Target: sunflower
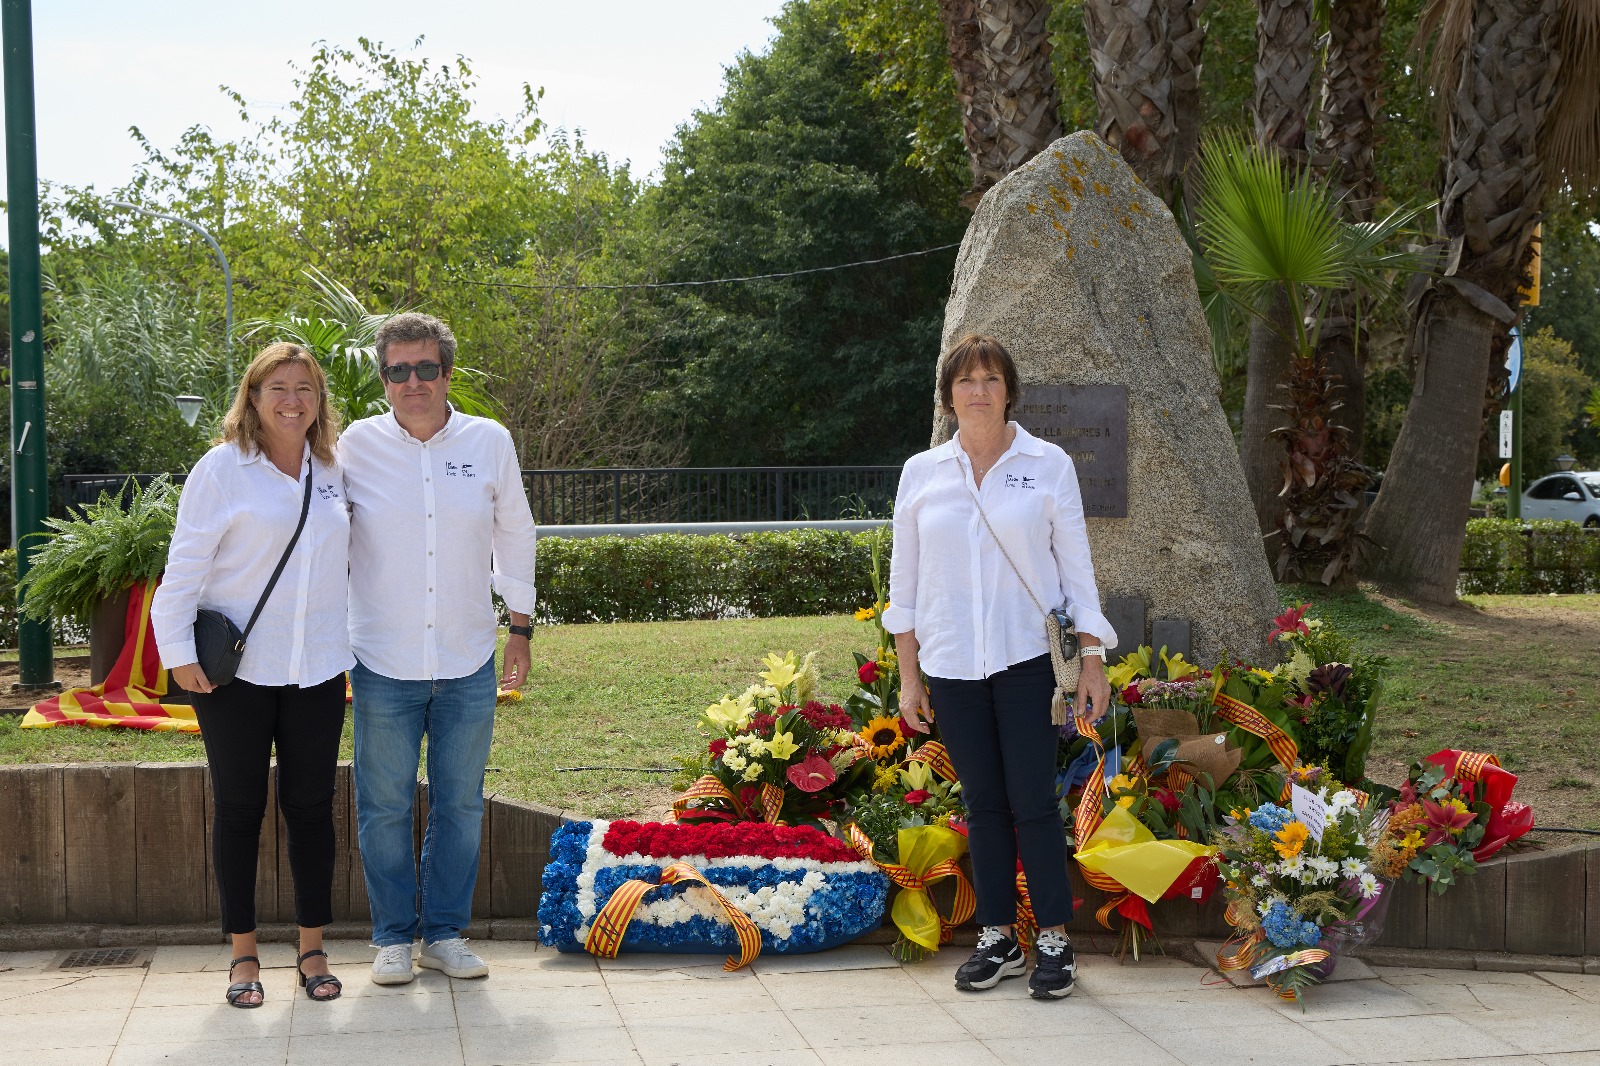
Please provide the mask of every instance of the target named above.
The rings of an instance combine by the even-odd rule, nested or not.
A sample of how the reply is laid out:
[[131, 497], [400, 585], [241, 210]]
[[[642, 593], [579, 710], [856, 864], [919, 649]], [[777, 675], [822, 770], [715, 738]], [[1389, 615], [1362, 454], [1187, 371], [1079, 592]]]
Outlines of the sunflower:
[[898, 719], [891, 717], [879, 717], [871, 720], [864, 726], [859, 735], [870, 745], [873, 758], [880, 759], [888, 757], [904, 745], [905, 739], [899, 728]]

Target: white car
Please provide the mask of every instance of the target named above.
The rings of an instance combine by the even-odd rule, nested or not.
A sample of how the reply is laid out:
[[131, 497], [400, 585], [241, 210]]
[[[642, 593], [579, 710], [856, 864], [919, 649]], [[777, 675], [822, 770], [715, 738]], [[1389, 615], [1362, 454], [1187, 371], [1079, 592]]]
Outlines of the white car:
[[1548, 475], [1533, 483], [1522, 495], [1521, 511], [1523, 519], [1547, 519], [1576, 521], [1587, 527], [1600, 527], [1600, 471], [1571, 471]]

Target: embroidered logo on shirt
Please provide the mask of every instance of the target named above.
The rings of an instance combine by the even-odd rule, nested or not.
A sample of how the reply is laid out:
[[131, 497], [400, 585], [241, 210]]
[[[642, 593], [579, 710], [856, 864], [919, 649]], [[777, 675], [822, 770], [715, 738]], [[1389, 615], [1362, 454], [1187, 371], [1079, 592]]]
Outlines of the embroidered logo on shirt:
[[469, 478], [473, 478], [476, 476], [473, 470], [473, 464], [470, 463], [458, 465], [447, 461], [445, 464], [445, 475], [452, 477], [459, 476]]
[[1007, 474], [1005, 478], [1005, 487], [1009, 488], [1014, 487], [1020, 487], [1032, 490], [1037, 488], [1036, 481], [1037, 479], [1031, 476], [1020, 476]]
[[317, 486], [317, 490], [321, 498], [325, 500], [335, 499], [339, 498], [339, 493], [335, 485], [329, 484], [322, 486]]

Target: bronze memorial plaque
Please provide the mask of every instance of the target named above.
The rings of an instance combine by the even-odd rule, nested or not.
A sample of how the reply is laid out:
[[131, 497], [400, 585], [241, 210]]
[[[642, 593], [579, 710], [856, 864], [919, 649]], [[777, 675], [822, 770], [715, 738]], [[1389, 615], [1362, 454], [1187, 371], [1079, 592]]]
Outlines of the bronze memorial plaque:
[[1022, 401], [1014, 416], [1017, 422], [1036, 437], [1058, 445], [1073, 458], [1080, 486], [1086, 518], [1127, 518], [1128, 430], [1128, 391], [1125, 385], [1099, 385], [1025, 386]]

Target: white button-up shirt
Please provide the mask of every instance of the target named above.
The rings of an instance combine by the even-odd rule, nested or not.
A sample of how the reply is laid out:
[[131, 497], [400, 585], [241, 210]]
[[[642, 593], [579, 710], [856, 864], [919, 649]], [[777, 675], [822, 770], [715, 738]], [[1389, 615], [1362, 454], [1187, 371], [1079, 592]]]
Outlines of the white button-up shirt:
[[490, 590], [498, 591], [511, 611], [531, 615], [535, 601], [535, 529], [510, 433], [501, 423], [452, 410], [443, 428], [425, 442], [412, 437], [391, 413], [356, 421], [343, 433], [338, 448], [351, 508], [350, 642], [360, 663], [378, 674], [400, 680], [440, 680], [469, 676], [495, 652], [497, 623]]
[[1117, 635], [1102, 612], [1089, 551], [1081, 497], [1073, 463], [1060, 447], [1034, 437], [1013, 422], [1016, 438], [977, 487], [957, 433], [949, 442], [908, 459], [900, 480], [894, 514], [889, 606], [882, 619], [889, 633], [916, 632], [921, 666], [932, 677], [976, 681], [1048, 652], [1042, 615], [991, 535], [972, 497], [976, 491], [991, 525], [1044, 610], [1066, 605], [1078, 631], [1100, 638], [1108, 649], [1116, 647]]
[[[151, 619], [161, 661], [169, 668], [198, 662], [193, 633], [196, 611], [203, 608], [220, 611], [242, 630], [248, 622], [297, 525], [304, 498], [304, 481], [281, 472], [261, 451], [224, 442], [208, 451], [193, 467], [182, 490], [165, 573], [152, 602]], [[312, 493], [304, 528], [247, 641], [236, 676], [257, 685], [308, 687], [328, 680], [353, 666], [346, 621], [349, 527], [341, 470], [313, 459], [308, 445], [303, 455], [311, 461]]]

